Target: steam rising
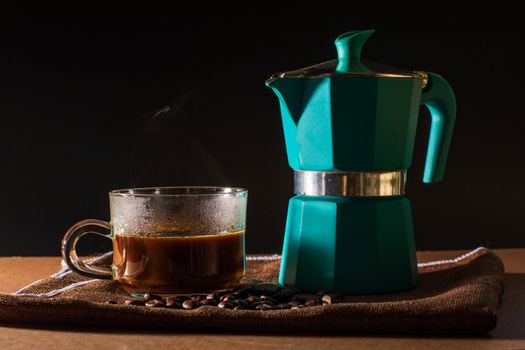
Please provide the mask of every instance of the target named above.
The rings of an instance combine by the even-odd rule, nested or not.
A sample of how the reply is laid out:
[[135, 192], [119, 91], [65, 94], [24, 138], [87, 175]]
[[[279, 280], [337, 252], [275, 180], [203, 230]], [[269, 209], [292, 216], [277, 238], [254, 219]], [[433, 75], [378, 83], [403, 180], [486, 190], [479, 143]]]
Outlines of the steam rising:
[[210, 117], [207, 111], [206, 99], [200, 94], [193, 92], [180, 96], [173, 102], [152, 113], [145, 115], [140, 123], [141, 129], [138, 136], [137, 141], [132, 150], [130, 160], [131, 187], [189, 185], [221, 185], [226, 183], [226, 176], [213, 155], [209, 150], [202, 135], [206, 127], [206, 118]]

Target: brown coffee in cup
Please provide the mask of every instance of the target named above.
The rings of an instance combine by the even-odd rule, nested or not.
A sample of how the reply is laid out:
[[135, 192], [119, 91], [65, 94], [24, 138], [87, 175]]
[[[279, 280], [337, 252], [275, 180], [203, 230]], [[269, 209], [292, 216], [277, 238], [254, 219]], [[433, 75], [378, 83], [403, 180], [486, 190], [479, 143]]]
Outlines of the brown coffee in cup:
[[205, 292], [218, 289], [227, 289], [236, 285], [244, 275], [245, 256], [244, 251], [244, 230], [213, 235], [197, 235], [193, 236], [186, 233], [173, 233], [141, 236], [120, 234], [115, 235], [113, 242], [114, 249], [113, 270], [117, 278], [125, 289], [136, 292], [144, 292], [169, 293], [175, 291], [179, 293], [200, 292]]

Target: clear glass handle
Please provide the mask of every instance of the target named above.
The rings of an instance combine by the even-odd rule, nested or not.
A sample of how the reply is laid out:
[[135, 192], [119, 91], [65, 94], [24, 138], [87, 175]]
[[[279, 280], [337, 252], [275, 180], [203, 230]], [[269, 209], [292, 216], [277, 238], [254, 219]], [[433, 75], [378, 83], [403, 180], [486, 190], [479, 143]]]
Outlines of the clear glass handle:
[[[100, 267], [90, 265], [86, 263], [79, 258], [76, 252], [76, 244], [81, 237], [87, 234], [96, 234], [111, 239], [113, 239], [111, 231], [111, 225], [107, 222], [94, 219], [87, 219], [79, 222], [72, 226], [66, 233], [62, 241], [62, 256], [68, 267], [73, 271], [81, 275], [94, 278], [103, 279], [112, 279], [112, 271], [110, 266]], [[108, 234], [99, 233], [99, 232], [91, 230], [90, 227], [95, 227], [101, 227], [110, 230]]]

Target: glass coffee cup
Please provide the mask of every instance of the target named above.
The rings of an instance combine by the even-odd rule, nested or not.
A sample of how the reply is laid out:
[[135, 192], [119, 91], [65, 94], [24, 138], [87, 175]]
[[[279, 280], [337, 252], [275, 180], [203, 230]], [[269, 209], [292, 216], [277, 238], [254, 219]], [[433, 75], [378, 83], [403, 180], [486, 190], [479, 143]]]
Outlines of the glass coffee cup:
[[[245, 230], [247, 194], [246, 189], [223, 187], [158, 187], [117, 190], [109, 192], [111, 222], [92, 219], [81, 221], [71, 227], [66, 233], [62, 242], [62, 256], [70, 269], [82, 275], [94, 278], [117, 280], [128, 293], [144, 293], [171, 294], [207, 292], [213, 290], [233, 288], [245, 274]], [[76, 252], [76, 244], [81, 237], [92, 233], [112, 239], [113, 244], [113, 262], [111, 266], [98, 266], [90, 265], [79, 258]], [[99, 228], [108, 229], [108, 233], [97, 232]]]

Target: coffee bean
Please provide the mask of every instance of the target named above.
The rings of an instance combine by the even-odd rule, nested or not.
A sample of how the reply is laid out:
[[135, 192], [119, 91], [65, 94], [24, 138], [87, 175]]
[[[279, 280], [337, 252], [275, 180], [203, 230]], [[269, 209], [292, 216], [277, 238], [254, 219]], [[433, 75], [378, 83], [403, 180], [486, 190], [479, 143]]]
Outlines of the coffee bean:
[[195, 301], [190, 299], [188, 300], [187, 300], [182, 303], [182, 307], [185, 309], [189, 309], [188, 310], [197, 308], [201, 306], [202, 304], [201, 302]]
[[146, 307], [161, 307], [165, 305], [162, 301], [156, 299], [152, 299], [148, 301], [145, 304]]
[[255, 309], [258, 310], [268, 310], [275, 309], [275, 306], [263, 303], [262, 303], [258, 305], [257, 305]]
[[186, 309], [193, 309], [194, 305], [195, 302], [193, 300], [189, 299], [187, 300], [185, 300], [182, 304], [183, 308]]
[[256, 302], [260, 301], [260, 297], [259, 297], [255, 295], [251, 294], [249, 295], [244, 299], [250, 303]]
[[165, 300], [165, 306], [168, 308], [181, 309], [182, 307], [182, 303], [175, 298], [173, 297], [167, 297]]
[[295, 295], [290, 299], [293, 301], [302, 303], [306, 302], [307, 298], [303, 295], [299, 294]]
[[235, 296], [236, 295], [230, 294], [226, 294], [224, 295], [219, 299], [222, 301], [231, 301], [237, 299]]
[[290, 308], [293, 310], [300, 309], [305, 307], [305, 305], [303, 304], [299, 304], [301, 305], [295, 305]]
[[216, 292], [211, 292], [213, 293], [209, 293], [206, 297], [207, 300], [219, 300], [220, 297], [218, 293]]
[[127, 299], [129, 300], [125, 300], [124, 304], [128, 306], [143, 306], [145, 305], [145, 301], [142, 299]]
[[166, 304], [166, 308], [179, 309], [183, 309], [183, 307], [181, 303], [176, 301], [174, 303], [167, 305], [169, 304]]
[[293, 306], [289, 303], [282, 303], [275, 306], [277, 307], [275, 308], [280, 309], [289, 309]]
[[221, 308], [233, 309], [235, 307], [232, 302], [226, 301], [220, 301], [222, 302], [218, 303], [218, 307]]
[[116, 304], [118, 303], [114, 300], [109, 300], [111, 301], [106, 301], [105, 304]]
[[203, 306], [204, 305], [213, 306], [217, 306], [218, 304], [217, 300], [213, 299], [206, 299], [202, 301]]
[[275, 307], [276, 304], [270, 301], [266, 300], [260, 300], [262, 301], [255, 302], [250, 304], [251, 309], [252, 308], [256, 308], [261, 305], [264, 305], [272, 307], [272, 308]]
[[262, 300], [266, 300], [271, 302], [277, 305], [278, 301], [271, 297], [266, 295], [261, 295], [260, 299]]
[[275, 306], [277, 303], [270, 300], [262, 300], [261, 299], [260, 304], [263, 304], [271, 306]]
[[193, 295], [191, 298], [191, 300], [196, 301], [200, 301], [198, 302], [205, 300], [206, 298], [206, 296], [202, 295]]
[[162, 301], [162, 297], [158, 295], [149, 293], [145, 293], [143, 296], [144, 300], [147, 301], [153, 300], [153, 299]]
[[319, 305], [321, 304], [320, 299], [316, 298], [314, 299], [310, 299], [308, 300], [304, 303], [306, 307]]
[[233, 291], [232, 289], [228, 289], [224, 290], [218, 290], [214, 292], [220, 297], [226, 294], [230, 294], [234, 292]]
[[239, 286], [233, 290], [233, 293], [239, 298], [243, 298], [250, 294], [253, 288], [253, 285], [251, 284], [247, 284], [249, 285], [243, 285]]
[[322, 300], [323, 304], [332, 304], [332, 298], [330, 294], [325, 294], [324, 296], [323, 294]]
[[322, 299], [322, 303], [325, 304], [332, 304], [339, 303], [344, 301], [344, 296], [340, 294], [336, 293], [331, 293], [333, 294], [327, 294], [323, 295]]

